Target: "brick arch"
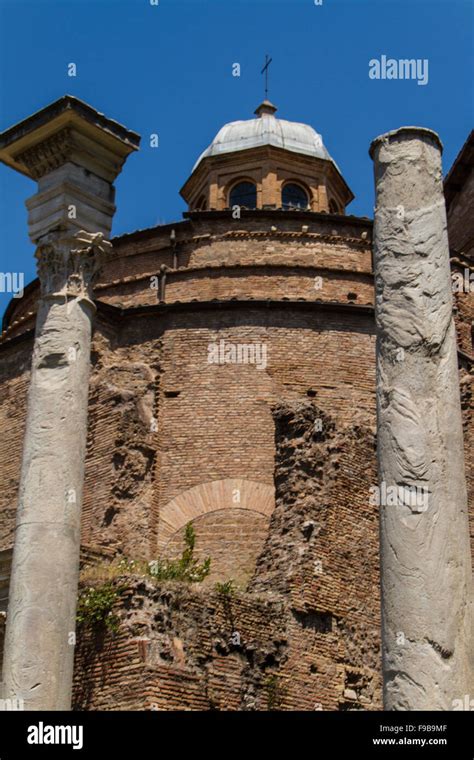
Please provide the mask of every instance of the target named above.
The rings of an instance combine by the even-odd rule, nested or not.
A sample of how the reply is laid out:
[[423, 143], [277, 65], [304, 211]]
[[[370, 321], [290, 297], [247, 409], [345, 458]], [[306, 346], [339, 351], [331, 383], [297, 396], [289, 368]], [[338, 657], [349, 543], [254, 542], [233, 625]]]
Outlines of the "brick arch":
[[[180, 494], [168, 503], [160, 510], [158, 536], [158, 549], [162, 550], [174, 534], [189, 522], [204, 514], [227, 509], [237, 509], [254, 511], [269, 517], [273, 511], [275, 502], [274, 491], [274, 486], [250, 480], [230, 478], [222, 480], [211, 481], [197, 485]], [[233, 501], [236, 490], [240, 492], [240, 502]]]

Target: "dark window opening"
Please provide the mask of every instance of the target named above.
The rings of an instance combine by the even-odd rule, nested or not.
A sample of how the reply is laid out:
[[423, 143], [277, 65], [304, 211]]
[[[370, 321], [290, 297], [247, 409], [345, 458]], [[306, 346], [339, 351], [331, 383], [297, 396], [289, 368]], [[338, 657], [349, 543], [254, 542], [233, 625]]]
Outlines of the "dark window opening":
[[282, 192], [282, 208], [288, 210], [294, 209], [307, 210], [309, 206], [308, 194], [306, 192], [302, 187], [296, 184], [291, 183], [284, 186]]
[[257, 192], [256, 185], [250, 182], [240, 182], [232, 188], [229, 198], [229, 205], [231, 208], [236, 205], [248, 209], [255, 209], [257, 201]]

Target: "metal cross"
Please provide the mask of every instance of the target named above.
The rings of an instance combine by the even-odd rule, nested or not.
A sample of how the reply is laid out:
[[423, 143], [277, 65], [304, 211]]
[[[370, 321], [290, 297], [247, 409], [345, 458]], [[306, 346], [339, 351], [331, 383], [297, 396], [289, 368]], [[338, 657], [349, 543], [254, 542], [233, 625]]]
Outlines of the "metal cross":
[[269, 58], [268, 54], [266, 54], [265, 61], [265, 65], [262, 70], [261, 73], [262, 75], [265, 71], [265, 99], [269, 98], [268, 97], [268, 68], [271, 62], [272, 62], [272, 58]]

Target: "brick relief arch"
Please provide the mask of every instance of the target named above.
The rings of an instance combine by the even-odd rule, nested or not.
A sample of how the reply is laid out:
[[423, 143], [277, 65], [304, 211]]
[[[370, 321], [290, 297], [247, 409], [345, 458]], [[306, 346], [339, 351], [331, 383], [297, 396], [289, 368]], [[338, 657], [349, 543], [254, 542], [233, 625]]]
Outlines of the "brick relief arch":
[[259, 513], [268, 519], [273, 511], [275, 502], [274, 486], [250, 480], [233, 478], [203, 483], [185, 491], [169, 502], [160, 510], [158, 536], [158, 550], [163, 551], [171, 538], [189, 522], [210, 513], [228, 510], [235, 510]]

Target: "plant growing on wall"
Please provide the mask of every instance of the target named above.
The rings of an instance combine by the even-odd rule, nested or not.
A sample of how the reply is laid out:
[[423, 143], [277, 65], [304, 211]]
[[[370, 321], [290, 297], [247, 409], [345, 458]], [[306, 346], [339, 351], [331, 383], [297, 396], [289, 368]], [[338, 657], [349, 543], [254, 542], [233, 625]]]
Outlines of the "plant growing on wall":
[[155, 560], [149, 563], [149, 572], [152, 577], [159, 581], [173, 580], [185, 582], [201, 582], [210, 573], [211, 558], [207, 557], [201, 563], [194, 557], [195, 539], [195, 533], [192, 525], [189, 522], [185, 530], [185, 535], [184, 539], [185, 547], [180, 558], [176, 560]]
[[272, 711], [281, 709], [282, 703], [286, 694], [286, 687], [281, 682], [281, 680], [275, 673], [267, 676], [263, 683], [265, 689], [267, 694], [267, 710]]
[[106, 583], [100, 586], [86, 588], [81, 591], [79, 596], [76, 616], [78, 625], [85, 625], [96, 628], [104, 627], [114, 633], [118, 631], [119, 619], [117, 615], [113, 613], [113, 606], [122, 589], [116, 587], [111, 583]]
[[217, 593], [221, 596], [230, 597], [235, 593], [235, 582], [232, 578], [224, 582], [217, 582], [215, 585], [215, 589]]

